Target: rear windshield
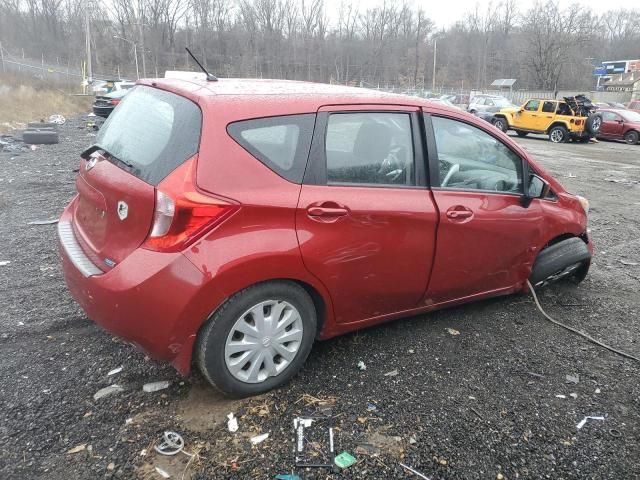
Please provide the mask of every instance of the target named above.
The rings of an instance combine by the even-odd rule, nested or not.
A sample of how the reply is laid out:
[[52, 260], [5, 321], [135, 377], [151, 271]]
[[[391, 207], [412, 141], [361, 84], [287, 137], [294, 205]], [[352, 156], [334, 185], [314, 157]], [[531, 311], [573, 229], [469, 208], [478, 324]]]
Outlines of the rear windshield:
[[144, 86], [137, 86], [126, 95], [101, 128], [96, 139], [96, 146], [104, 150], [115, 163], [149, 184], [156, 185], [176, 168], [198, 151], [202, 120], [202, 115], [198, 106], [186, 98], [164, 91]]

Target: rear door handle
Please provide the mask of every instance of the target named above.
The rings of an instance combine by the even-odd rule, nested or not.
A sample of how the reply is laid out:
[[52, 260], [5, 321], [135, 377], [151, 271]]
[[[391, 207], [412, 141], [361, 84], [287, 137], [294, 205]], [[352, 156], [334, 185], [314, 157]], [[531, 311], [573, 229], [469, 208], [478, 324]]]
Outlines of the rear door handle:
[[316, 217], [339, 217], [344, 216], [348, 214], [348, 210], [343, 207], [336, 207], [314, 206], [310, 206], [307, 210], [309, 216]]

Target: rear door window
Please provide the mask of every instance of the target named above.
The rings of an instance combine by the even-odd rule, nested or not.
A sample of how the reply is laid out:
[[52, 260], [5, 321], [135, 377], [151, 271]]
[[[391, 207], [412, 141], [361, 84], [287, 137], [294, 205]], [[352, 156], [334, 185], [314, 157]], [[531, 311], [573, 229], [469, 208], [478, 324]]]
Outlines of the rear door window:
[[303, 114], [254, 119], [236, 122], [228, 125], [227, 130], [231, 137], [257, 159], [281, 176], [294, 183], [301, 183], [305, 170], [315, 122], [315, 114]]
[[412, 186], [416, 184], [414, 170], [414, 156], [410, 115], [406, 113], [369, 112], [365, 113], [336, 113], [329, 116], [325, 140], [327, 180], [329, 184], [366, 185], [399, 185]]
[[198, 106], [190, 100], [169, 92], [145, 86], [137, 86], [126, 95], [101, 128], [96, 139], [96, 147], [104, 150], [111, 161], [146, 182], [155, 186], [176, 168], [198, 152], [201, 132], [202, 115]]
[[555, 113], [556, 107], [556, 102], [549, 101], [545, 101], [542, 108], [542, 112], [549, 113]]

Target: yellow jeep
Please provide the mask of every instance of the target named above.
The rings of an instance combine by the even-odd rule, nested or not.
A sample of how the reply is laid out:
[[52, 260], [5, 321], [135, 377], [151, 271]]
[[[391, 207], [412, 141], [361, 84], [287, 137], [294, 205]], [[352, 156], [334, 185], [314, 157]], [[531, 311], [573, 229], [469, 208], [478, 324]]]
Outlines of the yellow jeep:
[[547, 134], [551, 142], [558, 143], [574, 140], [585, 142], [599, 131], [602, 121], [601, 116], [597, 114], [592, 114], [592, 106], [590, 101], [581, 95], [574, 97], [565, 97], [564, 100], [532, 99], [528, 100], [520, 108], [505, 108], [496, 113], [492, 122], [496, 127], [506, 133], [509, 129], [516, 131], [517, 135], [523, 137], [530, 133]]

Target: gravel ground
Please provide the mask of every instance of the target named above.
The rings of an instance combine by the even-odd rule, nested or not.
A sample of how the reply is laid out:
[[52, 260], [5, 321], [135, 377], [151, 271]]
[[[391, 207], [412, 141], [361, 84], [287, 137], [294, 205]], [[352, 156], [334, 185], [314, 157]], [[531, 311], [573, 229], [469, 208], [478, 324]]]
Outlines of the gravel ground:
[[[155, 469], [159, 466], [174, 478], [270, 478], [293, 470], [293, 419], [300, 414], [320, 416], [319, 427], [335, 427], [336, 448], [354, 453], [358, 463], [339, 474], [323, 469], [297, 470], [302, 479], [349, 478], [411, 478], [398, 462], [408, 464], [430, 478], [574, 478], [640, 478], [640, 406], [639, 365], [604, 350], [543, 320], [528, 295], [495, 299], [396, 322], [317, 344], [305, 368], [288, 386], [257, 398], [241, 401], [224, 400], [208, 388], [198, 373], [183, 379], [169, 367], [149, 361], [140, 351], [95, 327], [71, 299], [64, 286], [56, 250], [55, 225], [27, 225], [30, 221], [56, 218], [72, 196], [79, 152], [93, 141], [80, 119], [69, 121], [61, 130], [61, 143], [20, 154], [0, 153], [0, 262], [10, 261], [0, 267], [0, 478], [13, 479], [162, 478]], [[554, 317], [640, 357], [640, 275], [638, 207], [640, 203], [640, 147], [616, 143], [554, 145], [542, 138], [517, 139], [573, 191], [591, 199], [591, 228], [597, 252], [590, 274], [581, 286], [556, 285], [541, 293], [541, 303]], [[198, 456], [159, 457], [151, 448], [165, 429], [182, 433], [187, 451]], [[142, 392], [143, 383], [168, 379], [170, 388], [154, 393]], [[93, 396], [99, 389], [117, 383], [124, 390], [96, 401]], [[235, 412], [241, 426], [235, 435], [226, 431], [225, 414]], [[606, 417], [577, 429], [578, 422], [586, 415]], [[252, 447], [250, 436], [270, 432], [268, 440]], [[123, 371], [108, 377], [107, 372], [121, 365]], [[367, 365], [363, 372], [355, 366], [361, 360]]]

